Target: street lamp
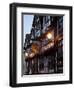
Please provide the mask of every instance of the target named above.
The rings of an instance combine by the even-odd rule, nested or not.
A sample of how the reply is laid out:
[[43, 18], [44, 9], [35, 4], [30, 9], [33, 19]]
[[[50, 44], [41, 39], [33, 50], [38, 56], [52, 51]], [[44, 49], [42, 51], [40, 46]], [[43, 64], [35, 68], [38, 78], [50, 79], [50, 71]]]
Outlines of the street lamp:
[[52, 38], [52, 34], [50, 32], [46, 35], [48, 39], [51, 39]]
[[25, 56], [28, 57], [28, 53], [26, 51]]

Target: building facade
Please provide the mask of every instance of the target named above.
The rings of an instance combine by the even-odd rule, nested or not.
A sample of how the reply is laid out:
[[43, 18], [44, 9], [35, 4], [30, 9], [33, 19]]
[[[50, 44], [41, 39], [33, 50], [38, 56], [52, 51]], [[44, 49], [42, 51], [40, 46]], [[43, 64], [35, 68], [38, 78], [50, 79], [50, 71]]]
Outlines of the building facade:
[[24, 48], [25, 52], [24, 53], [25, 57], [26, 67], [27, 68], [25, 74], [29, 75], [32, 74], [46, 74], [59, 73], [63, 73], [63, 16], [52, 16], [48, 15], [48, 16], [35, 15], [34, 17], [32, 26], [30, 34], [26, 34], [25, 42], [24, 44]]

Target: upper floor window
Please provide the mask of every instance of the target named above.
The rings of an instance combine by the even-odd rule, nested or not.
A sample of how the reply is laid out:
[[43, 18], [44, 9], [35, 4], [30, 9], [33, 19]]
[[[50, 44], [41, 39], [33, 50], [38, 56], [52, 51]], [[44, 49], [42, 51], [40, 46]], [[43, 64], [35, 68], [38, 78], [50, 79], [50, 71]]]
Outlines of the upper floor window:
[[59, 23], [59, 29], [62, 29], [63, 27], [63, 17], [62, 15], [59, 19], [58, 25]]
[[36, 30], [35, 35], [37, 37], [41, 36], [40, 35], [40, 30]]

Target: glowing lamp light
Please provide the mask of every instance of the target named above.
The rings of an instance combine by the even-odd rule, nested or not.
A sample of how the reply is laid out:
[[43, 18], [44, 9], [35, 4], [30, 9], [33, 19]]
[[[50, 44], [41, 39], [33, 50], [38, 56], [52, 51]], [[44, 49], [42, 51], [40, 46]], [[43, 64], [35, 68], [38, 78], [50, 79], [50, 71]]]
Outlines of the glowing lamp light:
[[48, 33], [47, 36], [48, 39], [51, 39], [52, 38], [52, 34], [50, 33]]
[[33, 57], [34, 55], [34, 53], [32, 53], [31, 52], [30, 57]]
[[25, 53], [26, 58], [28, 55], [28, 53]]

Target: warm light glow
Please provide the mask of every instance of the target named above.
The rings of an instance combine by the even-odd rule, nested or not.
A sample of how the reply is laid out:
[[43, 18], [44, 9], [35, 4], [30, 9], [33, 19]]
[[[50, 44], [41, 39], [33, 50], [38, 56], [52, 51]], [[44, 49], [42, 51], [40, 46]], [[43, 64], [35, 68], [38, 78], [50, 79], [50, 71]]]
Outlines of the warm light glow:
[[28, 56], [33, 57], [34, 55], [34, 53], [32, 53]]
[[51, 39], [52, 38], [52, 34], [50, 33], [48, 33], [47, 36], [48, 39]]
[[25, 53], [26, 58], [28, 55], [28, 53]]
[[53, 46], [54, 44], [55, 43], [51, 43], [47, 45], [49, 48]]
[[39, 51], [39, 46], [36, 44], [32, 44], [32, 50], [34, 53], [38, 53]]

